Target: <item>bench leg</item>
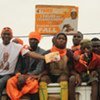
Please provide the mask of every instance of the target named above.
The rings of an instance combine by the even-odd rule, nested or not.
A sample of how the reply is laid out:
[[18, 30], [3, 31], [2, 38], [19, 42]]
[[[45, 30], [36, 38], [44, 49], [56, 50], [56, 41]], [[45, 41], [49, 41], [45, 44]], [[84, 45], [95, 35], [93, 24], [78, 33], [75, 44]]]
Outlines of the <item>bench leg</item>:
[[4, 94], [6, 95], [2, 95], [0, 99], [1, 100], [9, 100], [11, 99], [7, 96], [9, 95]]
[[61, 90], [61, 94], [60, 92], [61, 96], [61, 100], [68, 100], [68, 82], [66, 81], [62, 82], [60, 82]]
[[47, 87], [47, 83], [43, 82], [40, 82], [40, 87], [39, 92], [40, 100], [48, 100], [48, 96]]

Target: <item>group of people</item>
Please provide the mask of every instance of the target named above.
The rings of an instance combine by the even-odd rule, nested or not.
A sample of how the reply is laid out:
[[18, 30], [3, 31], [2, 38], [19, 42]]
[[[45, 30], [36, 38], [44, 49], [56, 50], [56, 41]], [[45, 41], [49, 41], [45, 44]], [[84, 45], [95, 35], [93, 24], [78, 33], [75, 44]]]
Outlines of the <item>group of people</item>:
[[[39, 47], [38, 45], [41, 40], [41, 36], [39, 33], [35, 32], [31, 32], [29, 35], [29, 46], [27, 45], [23, 45], [23, 41], [21, 39], [17, 38], [13, 39], [13, 33], [11, 28], [7, 27], [4, 27], [1, 33], [2, 42], [0, 45], [0, 93], [0, 97], [2, 96], [2, 92], [5, 88], [9, 98], [12, 100], [20, 100], [21, 97], [26, 94], [30, 94], [31, 100], [48, 100], [47, 91], [47, 85], [50, 83], [59, 83], [63, 88], [63, 85], [66, 90], [65, 90], [61, 92], [65, 92], [66, 95], [61, 97], [62, 100], [75, 100], [75, 87], [81, 85], [82, 82], [85, 82], [92, 87], [91, 94], [92, 92], [91, 99], [94, 100], [99, 100], [100, 98], [100, 39], [96, 38], [91, 39], [93, 40], [84, 39], [82, 33], [78, 31], [74, 36], [73, 34], [73, 45], [71, 49], [70, 49], [66, 47], [67, 43], [67, 35], [61, 32], [53, 36], [52, 41], [52, 46], [49, 50], [45, 50]], [[55, 60], [48, 63], [46, 63], [45, 59], [45, 55], [46, 55], [55, 52], [59, 52], [59, 60]], [[46, 91], [39, 91], [39, 88], [43, 89], [44, 87]], [[40, 93], [40, 97], [39, 99], [39, 95]], [[41, 95], [43, 95], [43, 99], [42, 97]]]

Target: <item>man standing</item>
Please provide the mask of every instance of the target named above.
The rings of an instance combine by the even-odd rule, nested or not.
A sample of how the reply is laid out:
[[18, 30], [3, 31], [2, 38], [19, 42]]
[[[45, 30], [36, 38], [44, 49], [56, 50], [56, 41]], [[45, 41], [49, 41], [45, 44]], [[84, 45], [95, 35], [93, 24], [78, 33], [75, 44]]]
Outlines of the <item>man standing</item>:
[[32, 52], [26, 49], [24, 49], [22, 45], [14, 43], [15, 42], [10, 42], [11, 38], [12, 40], [13, 34], [12, 29], [8, 27], [6, 27], [4, 28], [3, 29], [1, 33], [1, 37], [3, 42], [0, 44], [0, 62], [2, 62], [5, 52], [8, 56], [7, 61], [9, 63], [6, 69], [6, 66], [4, 66], [0, 67], [0, 97], [2, 94], [2, 92], [6, 85], [7, 80], [13, 75], [15, 68], [18, 58], [19, 53], [21, 52], [22, 55], [30, 56], [34, 58], [40, 59], [44, 59], [44, 56], [41, 55], [34, 52]]

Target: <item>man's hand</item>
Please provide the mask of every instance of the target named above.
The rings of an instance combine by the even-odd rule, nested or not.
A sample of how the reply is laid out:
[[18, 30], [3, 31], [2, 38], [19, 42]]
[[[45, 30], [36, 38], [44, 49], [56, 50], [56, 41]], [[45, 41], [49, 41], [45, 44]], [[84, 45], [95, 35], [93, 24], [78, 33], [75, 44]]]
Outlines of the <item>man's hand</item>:
[[98, 77], [98, 73], [95, 71], [93, 71], [90, 73], [90, 77]]
[[41, 75], [37, 75], [33, 74], [34, 75], [30, 75], [31, 79], [35, 80], [34, 79], [40, 80]]
[[80, 85], [81, 83], [81, 79], [79, 74], [77, 74], [75, 75], [76, 79], [76, 85]]

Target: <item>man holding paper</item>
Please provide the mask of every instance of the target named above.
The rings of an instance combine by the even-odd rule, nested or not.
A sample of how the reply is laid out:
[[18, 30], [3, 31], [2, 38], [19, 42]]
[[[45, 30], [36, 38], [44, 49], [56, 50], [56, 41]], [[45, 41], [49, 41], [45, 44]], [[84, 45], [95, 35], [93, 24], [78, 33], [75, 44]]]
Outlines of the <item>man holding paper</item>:
[[[43, 91], [45, 90], [46, 90], [46, 89], [47, 84], [52, 83], [59, 83], [62, 89], [63, 87], [64, 86], [65, 86], [63, 90], [62, 90], [61, 97], [62, 99], [67, 100], [68, 98], [68, 79], [71, 73], [70, 73], [72, 68], [74, 65], [73, 57], [73, 53], [70, 49], [66, 49], [67, 37], [64, 33], [60, 33], [56, 35], [53, 39], [53, 45], [51, 49], [47, 51], [46, 52], [46, 64], [45, 62], [42, 64], [40, 65], [44, 67], [44, 71], [40, 80], [41, 81], [40, 84], [40, 100], [43, 100], [45, 97], [45, 100], [47, 100], [48, 96], [47, 95], [47, 91]], [[42, 88], [46, 88], [44, 89], [43, 89], [41, 93], [41, 90]], [[44, 93], [44, 97], [42, 98], [43, 93]], [[64, 94], [66, 95], [63, 95]]]

